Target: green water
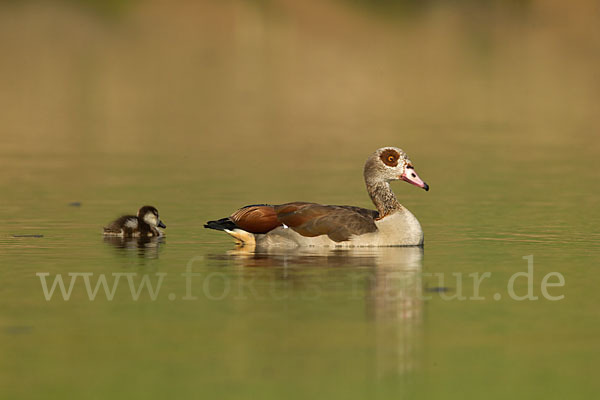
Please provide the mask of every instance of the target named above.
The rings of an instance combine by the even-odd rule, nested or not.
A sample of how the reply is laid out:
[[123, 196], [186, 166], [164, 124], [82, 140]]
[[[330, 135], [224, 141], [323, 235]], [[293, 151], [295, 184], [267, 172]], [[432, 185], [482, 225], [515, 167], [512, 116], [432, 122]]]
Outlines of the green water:
[[[472, 398], [593, 399], [600, 389], [595, 374], [600, 361], [598, 193], [598, 55], [596, 35], [580, 36], [586, 29], [597, 33], [598, 24], [553, 25], [552, 12], [500, 17], [487, 27], [465, 23], [452, 7], [431, 10], [400, 26], [341, 3], [306, 2], [312, 6], [272, 5], [269, 13], [240, 2], [206, 2], [167, 9], [147, 1], [114, 21], [101, 21], [78, 9], [28, 3], [0, 9], [0, 45], [13, 55], [0, 65], [3, 76], [0, 117], [0, 397], [8, 399], [203, 398], [329, 398]], [[362, 180], [362, 164], [371, 151], [386, 145], [402, 147], [431, 189], [429, 193], [402, 182], [392, 184], [400, 200], [419, 220], [425, 233], [425, 248], [278, 251], [252, 253], [237, 248], [226, 234], [201, 228], [207, 220], [223, 217], [245, 204], [305, 201], [371, 207]], [[104, 241], [101, 227], [123, 213], [133, 213], [144, 204], [156, 205], [167, 228], [163, 240], [145, 243]], [[74, 287], [66, 301], [57, 287], [48, 301], [44, 291], [58, 275]], [[113, 297], [100, 290], [91, 301], [84, 278], [93, 290], [100, 276], [116, 286]], [[527, 278], [519, 276], [509, 294], [510, 277], [527, 271], [531, 259], [533, 300], [515, 300], [528, 292]], [[542, 292], [544, 276], [553, 285]], [[576, 49], [568, 38], [582, 40]]]
[[[425, 250], [404, 248], [279, 252], [254, 254], [235, 249], [227, 236], [202, 229], [202, 223], [253, 199], [284, 197], [277, 187], [289, 170], [283, 168], [265, 193], [210, 184], [201, 174], [193, 186], [180, 185], [171, 173], [179, 168], [175, 158], [153, 171], [152, 185], [144, 182], [144, 171], [122, 174], [122, 182], [112, 184], [109, 172], [75, 190], [69, 175], [73, 170], [67, 166], [54, 166], [50, 156], [28, 171], [37, 179], [4, 188], [2, 240], [1, 375], [6, 398], [26, 398], [43, 393], [45, 397], [124, 398], [204, 395], [238, 399], [252, 393], [263, 398], [322, 396], [360, 398], [377, 394], [384, 398], [400, 395], [423, 398], [461, 392], [465, 396], [555, 398], [592, 396], [599, 386], [590, 373], [598, 360], [597, 280], [598, 236], [588, 207], [590, 185], [573, 185], [567, 190], [554, 191], [555, 179], [542, 168], [523, 168], [517, 163], [477, 181], [481, 170], [471, 172], [472, 182], [450, 185], [447, 176], [422, 162], [414, 161], [432, 185], [429, 194], [401, 182], [394, 187], [420, 220], [426, 234]], [[167, 227], [163, 242], [121, 247], [103, 241], [101, 226], [122, 211], [134, 212], [140, 198], [157, 206]], [[51, 300], [46, 302], [38, 273], [49, 272], [48, 285], [57, 274], [92, 273], [92, 288], [101, 273], [113, 284], [115, 273], [131, 273], [135, 288], [146, 275], [155, 288], [161, 274], [165, 274], [154, 301], [146, 289], [133, 301], [125, 274], [121, 277], [113, 299], [109, 301], [101, 288], [94, 301], [90, 301], [80, 275], [67, 302], [57, 289]], [[534, 255], [534, 294], [539, 300], [511, 300], [506, 289], [511, 274], [527, 270], [527, 255]], [[319, 170], [301, 170], [307, 195], [337, 200], [338, 184], [324, 190], [318, 180]], [[550, 302], [539, 292], [543, 276], [549, 272], [559, 272], [565, 279], [564, 287], [549, 287], [548, 294], [565, 298]], [[333, 173], [340, 182], [360, 181], [360, 157], [355, 167]], [[90, 174], [100, 160], [91, 153], [75, 174]], [[480, 285], [478, 300], [469, 273], [492, 273]], [[348, 204], [367, 204], [366, 194], [360, 191], [347, 195]], [[526, 278], [518, 278], [514, 293], [526, 295]], [[195, 274], [188, 285], [184, 276], [188, 264]], [[569, 169], [585, 171], [584, 164], [570, 163]], [[580, 179], [592, 182], [583, 172]], [[12, 237], [35, 234], [43, 237]], [[461, 294], [466, 300], [451, 299]]]

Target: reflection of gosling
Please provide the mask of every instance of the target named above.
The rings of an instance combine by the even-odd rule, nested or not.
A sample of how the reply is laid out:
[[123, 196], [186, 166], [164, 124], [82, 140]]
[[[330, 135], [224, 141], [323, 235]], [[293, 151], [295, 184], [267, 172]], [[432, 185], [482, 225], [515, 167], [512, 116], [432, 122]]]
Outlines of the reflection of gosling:
[[166, 228], [164, 224], [159, 218], [158, 210], [152, 206], [144, 206], [139, 209], [137, 216], [128, 215], [123, 216], [110, 223], [107, 227], [104, 227], [104, 235], [110, 236], [129, 237], [159, 237], [164, 235], [157, 227]]

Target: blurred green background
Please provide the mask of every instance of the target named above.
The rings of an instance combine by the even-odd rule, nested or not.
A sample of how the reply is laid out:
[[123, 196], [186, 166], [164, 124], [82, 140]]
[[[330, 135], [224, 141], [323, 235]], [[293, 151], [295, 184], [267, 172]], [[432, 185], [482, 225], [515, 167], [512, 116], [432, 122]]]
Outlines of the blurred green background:
[[[254, 151], [288, 159], [329, 151], [334, 144], [340, 153], [368, 145], [359, 155], [390, 141], [408, 149], [427, 146], [429, 152], [451, 151], [446, 142], [469, 141], [492, 136], [519, 147], [519, 141], [537, 140], [539, 146], [555, 144], [569, 136], [569, 145], [585, 148], [596, 144], [597, 123], [599, 44], [598, 11], [596, 2], [524, 1], [432, 1], [428, 2], [356, 1], [224, 1], [180, 1], [176, 2], [21, 1], [3, 2], [0, 25], [2, 86], [1, 91], [2, 148], [6, 151], [100, 151], [108, 153], [158, 153], [165, 150], [187, 156], [219, 160], [223, 151], [235, 149], [237, 158]], [[484, 127], [486, 134], [473, 135]]]
[[[600, 389], [594, 373], [599, 363], [598, 220], [600, 129], [600, 10], [597, 1], [397, 1], [385, 0], [23, 1], [0, 2], [0, 314], [0, 397], [5, 398], [274, 398], [592, 398]], [[401, 183], [393, 184], [401, 202], [417, 216], [426, 234], [424, 253], [401, 249], [250, 254], [235, 251], [228, 237], [201, 228], [206, 220], [223, 217], [244, 204], [301, 200], [371, 207], [361, 176], [363, 162], [372, 151], [385, 145], [402, 147], [431, 189], [428, 193]], [[158, 299], [132, 300], [122, 286], [114, 300], [88, 300], [83, 287], [76, 284], [72, 300], [44, 299], [37, 273], [66, 274], [70, 272], [168, 274]], [[167, 240], [153, 247], [115, 246], [102, 241], [101, 227], [121, 213], [132, 213], [145, 203], [157, 206], [166, 225]], [[534, 254], [536, 295], [544, 274], [559, 271], [567, 282], [550, 293], [565, 294], [564, 301], [512, 301], [505, 295], [508, 278], [528, 265], [521, 257]], [[460, 290], [451, 274], [493, 273], [481, 287], [482, 301], [445, 300]], [[185, 301], [181, 274], [191, 259], [198, 274], [196, 301]], [[246, 288], [243, 297], [235, 289], [216, 302], [205, 294], [222, 292], [224, 285]], [[444, 273], [445, 283], [429, 274]]]

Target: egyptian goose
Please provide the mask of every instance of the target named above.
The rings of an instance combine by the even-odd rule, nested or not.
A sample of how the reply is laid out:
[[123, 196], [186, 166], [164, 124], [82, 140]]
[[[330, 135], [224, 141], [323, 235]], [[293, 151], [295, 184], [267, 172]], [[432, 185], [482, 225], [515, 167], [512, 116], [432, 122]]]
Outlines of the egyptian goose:
[[280, 246], [284, 247], [301, 246], [423, 246], [423, 231], [416, 217], [408, 210], [400, 204], [388, 183], [395, 180], [403, 180], [428, 191], [429, 187], [416, 173], [404, 150], [394, 147], [385, 147], [377, 150], [367, 160], [364, 167], [364, 177], [367, 190], [378, 211], [352, 206], [323, 205], [305, 202], [295, 202], [278, 205], [263, 204], [246, 206], [236, 211], [229, 217], [207, 222], [203, 227], [224, 231], [236, 239], [237, 244], [263, 247]]

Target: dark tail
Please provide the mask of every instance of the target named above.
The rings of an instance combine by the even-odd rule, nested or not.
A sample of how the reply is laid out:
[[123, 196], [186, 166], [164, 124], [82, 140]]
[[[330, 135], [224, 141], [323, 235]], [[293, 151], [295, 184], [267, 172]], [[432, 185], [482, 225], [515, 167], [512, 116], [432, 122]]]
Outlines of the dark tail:
[[204, 225], [204, 229], [205, 228], [217, 230], [223, 231], [227, 229], [228, 230], [233, 230], [237, 228], [236, 224], [228, 217], [227, 218], [223, 218], [215, 221], [209, 221]]

